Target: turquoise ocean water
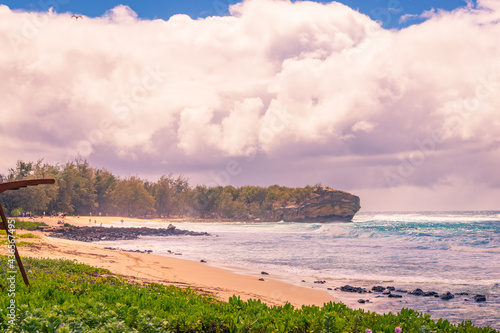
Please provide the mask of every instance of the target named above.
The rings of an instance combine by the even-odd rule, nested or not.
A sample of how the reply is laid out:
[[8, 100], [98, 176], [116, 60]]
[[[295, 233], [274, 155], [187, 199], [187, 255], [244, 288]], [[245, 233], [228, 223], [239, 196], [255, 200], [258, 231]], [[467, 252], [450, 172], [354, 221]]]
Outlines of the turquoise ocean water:
[[[477, 212], [359, 213], [351, 223], [180, 223], [175, 225], [181, 229], [210, 232], [211, 236], [195, 237], [145, 237], [138, 240], [105, 243], [111, 246], [129, 249], [153, 250], [154, 254], [171, 256], [168, 251], [182, 253], [181, 258], [196, 260], [205, 259], [209, 264], [244, 273], [259, 275], [261, 271], [270, 272], [270, 277], [311, 288], [324, 289], [349, 305], [379, 312], [397, 311], [405, 307], [429, 313], [435, 318], [444, 318], [456, 323], [469, 319], [476, 325], [500, 329], [500, 212]], [[403, 297], [399, 299], [390, 299], [379, 294], [354, 294], [342, 292], [334, 289], [346, 284], [371, 289], [373, 285], [393, 286], [397, 289], [410, 291], [419, 288], [425, 291], [464, 293], [470, 295], [456, 295], [454, 299], [446, 301], [433, 297], [421, 297], [400, 293]], [[477, 294], [486, 295], [487, 302], [475, 302], [471, 297]], [[160, 223], [144, 223], [149, 227], [166, 227]], [[366, 304], [360, 304], [356, 301], [361, 298], [371, 300]], [[125, 221], [124, 226], [137, 226], [139, 224]], [[314, 284], [318, 280], [324, 280], [325, 284]], [[116, 228], [123, 225], [116, 221]]]

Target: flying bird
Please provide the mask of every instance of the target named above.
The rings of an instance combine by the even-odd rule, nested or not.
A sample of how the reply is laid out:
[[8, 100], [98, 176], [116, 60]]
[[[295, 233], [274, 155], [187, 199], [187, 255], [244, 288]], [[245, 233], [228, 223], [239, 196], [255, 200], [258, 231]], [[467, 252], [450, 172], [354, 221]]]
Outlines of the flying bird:
[[77, 21], [79, 18], [83, 19], [82, 15], [72, 15], [71, 18], [75, 18]]

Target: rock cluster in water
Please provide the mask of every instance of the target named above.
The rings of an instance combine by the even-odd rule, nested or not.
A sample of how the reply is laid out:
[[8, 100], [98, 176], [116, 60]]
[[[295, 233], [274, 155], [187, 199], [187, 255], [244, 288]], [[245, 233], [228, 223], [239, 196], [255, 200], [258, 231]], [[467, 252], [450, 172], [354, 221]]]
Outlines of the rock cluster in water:
[[131, 240], [136, 239], [140, 236], [177, 236], [181, 235], [194, 236], [208, 236], [209, 234], [205, 232], [197, 232], [178, 229], [170, 224], [168, 228], [155, 229], [143, 227], [139, 228], [119, 228], [97, 227], [75, 227], [54, 229], [44, 230], [44, 231], [49, 232], [49, 236], [54, 237], [86, 242], [106, 241], [127, 240]]
[[[365, 289], [367, 288], [355, 287], [348, 285], [346, 285], [339, 288], [334, 289], [346, 292], [359, 293], [371, 293], [375, 292], [386, 296], [390, 298], [400, 298], [404, 297], [400, 294], [405, 294], [424, 297], [432, 297], [439, 298], [446, 301], [453, 299], [455, 296], [468, 296], [468, 293], [464, 293], [464, 292], [453, 294], [449, 291], [443, 294], [438, 293], [433, 291], [428, 291], [426, 292], [418, 288], [414, 290], [409, 292], [405, 290], [397, 289], [392, 286], [385, 287], [381, 286], [373, 286], [371, 290]], [[471, 298], [477, 302], [486, 302], [486, 296], [478, 294]], [[359, 303], [363, 303], [368, 302], [368, 300], [358, 300]], [[463, 300], [468, 301], [468, 298]], [[376, 297], [382, 297], [381, 295]]]
[[300, 203], [295, 205], [290, 205], [286, 207], [277, 209], [275, 219], [290, 222], [324, 222], [343, 221], [347, 222], [351, 221], [353, 217], [360, 209], [360, 198], [349, 193], [337, 190], [321, 188], [317, 188], [312, 192], [311, 196]]

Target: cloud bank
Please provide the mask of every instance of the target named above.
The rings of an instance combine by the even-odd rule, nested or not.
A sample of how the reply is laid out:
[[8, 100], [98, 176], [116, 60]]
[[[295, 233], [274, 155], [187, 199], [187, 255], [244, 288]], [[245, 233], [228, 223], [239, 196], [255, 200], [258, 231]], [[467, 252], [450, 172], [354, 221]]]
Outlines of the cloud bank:
[[231, 16], [193, 20], [185, 15], [176, 15], [167, 20], [141, 20], [130, 7], [117, 6], [99, 18], [73, 19], [70, 13], [38, 13], [14, 11], [0, 4], [0, 95], [2, 99], [0, 130], [1, 170], [12, 167], [17, 159], [32, 160], [43, 158], [51, 162], [63, 162], [77, 155], [87, 158], [93, 164], [122, 172], [155, 177], [162, 173], [185, 173], [195, 182], [268, 185], [276, 183], [295, 186], [318, 183], [348, 190], [405, 191], [409, 188], [450, 192], [450, 188], [479, 189], [485, 193], [500, 189], [500, 82], [500, 5], [494, 0], [482, 0], [451, 12], [433, 11], [421, 14], [427, 21], [401, 30], [385, 30], [367, 16], [337, 2], [326, 4], [269, 0], [248, 0], [231, 7]]

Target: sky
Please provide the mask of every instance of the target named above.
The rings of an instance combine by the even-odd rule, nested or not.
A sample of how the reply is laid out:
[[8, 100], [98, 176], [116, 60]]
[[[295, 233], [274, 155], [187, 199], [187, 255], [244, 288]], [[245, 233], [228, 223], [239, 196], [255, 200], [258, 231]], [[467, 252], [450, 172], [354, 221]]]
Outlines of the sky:
[[[229, 7], [239, 2], [238, 0], [196, 0], [182, 1], [164, 0], [160, 1], [144, 0], [130, 0], [126, 1], [108, 0], [93, 1], [75, 0], [39, 0], [35, 1], [17, 0], [0, 2], [12, 9], [18, 9], [32, 11], [46, 11], [52, 6], [58, 13], [70, 12], [76, 14], [80, 14], [90, 17], [99, 17], [118, 5], [126, 5], [133, 9], [141, 19], [159, 19], [168, 20], [172, 15], [183, 14], [189, 15], [192, 19], [205, 18], [211, 16], [223, 16], [230, 15]], [[374, 20], [380, 21], [385, 28], [398, 28], [424, 21], [416, 16], [422, 13], [434, 9], [452, 10], [467, 4], [465, 0], [448, 0], [444, 1], [424, 0], [344, 0], [339, 2], [369, 16]], [[403, 15], [416, 15], [403, 21], [399, 21]], [[332, 2], [323, 0], [315, 2], [324, 4]]]
[[217, 1], [78, 1], [74, 0], [0, 1], [0, 152], [0, 174], [5, 173], [19, 160], [64, 163], [80, 156], [98, 168], [105, 168], [122, 177], [137, 175], [155, 181], [161, 174], [182, 174], [189, 177], [192, 185], [267, 185], [301, 186], [318, 184], [351, 192], [361, 197], [362, 211], [471, 210], [499, 210], [500, 183], [500, 3], [494, 0], [462, 1], [368, 1], [314, 2], [278, 0]]

